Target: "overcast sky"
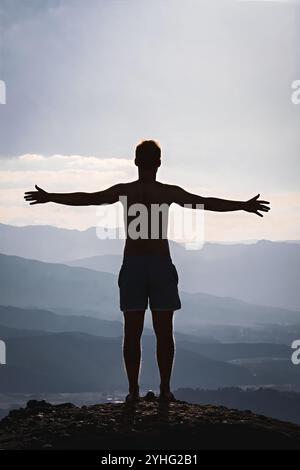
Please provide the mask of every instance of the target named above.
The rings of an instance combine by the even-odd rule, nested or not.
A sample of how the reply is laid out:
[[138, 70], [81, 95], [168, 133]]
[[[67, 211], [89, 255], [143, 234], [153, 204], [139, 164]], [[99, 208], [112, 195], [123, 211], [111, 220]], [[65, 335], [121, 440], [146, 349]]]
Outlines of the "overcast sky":
[[36, 183], [50, 191], [98, 190], [119, 181], [128, 181], [136, 175], [131, 163], [135, 146], [142, 138], [153, 138], [161, 142], [163, 157], [160, 179], [208, 196], [239, 198], [245, 199], [258, 193], [272, 202], [272, 211], [263, 219], [247, 214], [208, 214], [206, 218], [206, 238], [215, 240], [280, 239], [300, 239], [300, 194], [299, 190], [300, 160], [300, 106], [291, 103], [292, 82], [300, 78], [300, 4], [295, 1], [157, 0], [90, 0], [86, 2], [73, 0], [0, 0], [1, 35], [0, 62], [0, 78], [6, 82], [8, 103], [0, 106], [0, 216], [2, 222], [16, 224], [45, 223], [82, 229], [97, 223], [94, 209], [47, 206], [25, 206], [21, 194]]

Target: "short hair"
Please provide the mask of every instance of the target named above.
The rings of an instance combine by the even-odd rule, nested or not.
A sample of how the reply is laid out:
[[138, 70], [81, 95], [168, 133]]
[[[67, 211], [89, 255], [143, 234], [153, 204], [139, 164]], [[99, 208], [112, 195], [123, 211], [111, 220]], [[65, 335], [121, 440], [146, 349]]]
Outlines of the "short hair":
[[158, 143], [153, 140], [145, 140], [138, 144], [135, 151], [135, 163], [138, 167], [150, 169], [159, 167], [161, 162], [161, 149]]

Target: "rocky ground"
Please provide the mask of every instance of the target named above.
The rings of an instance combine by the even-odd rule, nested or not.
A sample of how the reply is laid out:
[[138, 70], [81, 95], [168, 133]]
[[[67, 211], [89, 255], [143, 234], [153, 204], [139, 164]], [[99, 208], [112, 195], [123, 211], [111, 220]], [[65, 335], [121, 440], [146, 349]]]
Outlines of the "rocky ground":
[[254, 414], [249, 411], [243, 412], [223, 407], [193, 405], [186, 402], [176, 401], [169, 404], [160, 404], [157, 399], [150, 401], [143, 399], [136, 405], [118, 404], [106, 404], [78, 407], [70, 403], [55, 405], [42, 401], [28, 401], [26, 408], [12, 411], [0, 423], [0, 449], [170, 449], [174, 450], [195, 449], [300, 449], [300, 427], [295, 425]]

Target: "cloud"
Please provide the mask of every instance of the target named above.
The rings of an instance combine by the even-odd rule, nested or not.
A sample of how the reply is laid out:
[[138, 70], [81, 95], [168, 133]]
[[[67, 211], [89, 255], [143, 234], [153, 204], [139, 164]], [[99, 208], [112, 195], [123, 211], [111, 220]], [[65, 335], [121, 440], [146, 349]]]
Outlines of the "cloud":
[[95, 224], [95, 215], [92, 208], [73, 208], [53, 205], [27, 207], [23, 201], [23, 192], [37, 183], [51, 191], [94, 191], [136, 177], [132, 159], [135, 144], [143, 138], [156, 138], [162, 143], [163, 161], [159, 174], [163, 181], [181, 185], [187, 189], [205, 195], [243, 199], [260, 192], [268, 199], [274, 198], [276, 206], [268, 218], [261, 220], [245, 214], [207, 214], [207, 232], [211, 239], [221, 237], [254, 238], [299, 238], [298, 220], [292, 218], [298, 208], [297, 201], [300, 178], [300, 135], [299, 131], [300, 107], [291, 103], [291, 83], [300, 77], [299, 44], [300, 36], [298, 25], [300, 9], [291, 2], [204, 1], [156, 0], [149, 2], [113, 2], [94, 0], [88, 2], [51, 0], [22, 2], [11, 0], [0, 4], [0, 14], [6, 23], [2, 33], [2, 61], [1, 78], [7, 83], [7, 104], [0, 107], [1, 149], [0, 179], [1, 215], [3, 221], [16, 224], [42, 223], [81, 228]]
[[91, 192], [101, 190], [114, 184], [118, 181], [127, 181], [134, 178], [134, 167], [131, 160], [114, 158], [102, 159], [91, 156], [69, 155], [55, 155], [47, 157], [39, 154], [26, 154], [17, 157], [0, 160], [0, 217], [2, 222], [17, 225], [40, 224], [47, 224], [65, 227], [81, 229], [96, 225], [97, 221], [96, 211], [94, 207], [75, 208], [50, 204], [46, 206], [29, 206], [23, 199], [25, 191], [34, 190], [34, 185], [37, 184], [49, 192], [71, 192], [82, 191]]
[[128, 172], [132, 167], [132, 161], [128, 159], [116, 158], [98, 158], [94, 156], [68, 155], [57, 155], [45, 156], [37, 154], [25, 154], [15, 158], [4, 159], [1, 162], [1, 169], [19, 173], [21, 170], [42, 171], [64, 171], [62, 172], [81, 170], [89, 172], [100, 172], [104, 175], [113, 172]]
[[[288, 3], [282, 8], [270, 2], [197, 1], [189, 0], [188, 5], [178, 0], [139, 2], [78, 1], [46, 2], [28, 1], [21, 9], [18, 1], [7, 2], [10, 19], [3, 33], [2, 48], [2, 69], [7, 86], [7, 105], [0, 107], [1, 155], [18, 155], [29, 152], [46, 155], [73, 154], [128, 158], [133, 154], [134, 146], [141, 138], [150, 137], [160, 140], [170, 165], [177, 168], [179, 174], [192, 178], [199, 174], [222, 174], [232, 187], [235, 183], [228, 173], [234, 169], [235, 181], [244, 181], [243, 175], [247, 172], [249, 185], [267, 183], [274, 191], [280, 185], [286, 190], [296, 189], [299, 184], [299, 108], [291, 103], [291, 82], [300, 77], [298, 11]], [[273, 169], [266, 180], [265, 174], [272, 165]]]

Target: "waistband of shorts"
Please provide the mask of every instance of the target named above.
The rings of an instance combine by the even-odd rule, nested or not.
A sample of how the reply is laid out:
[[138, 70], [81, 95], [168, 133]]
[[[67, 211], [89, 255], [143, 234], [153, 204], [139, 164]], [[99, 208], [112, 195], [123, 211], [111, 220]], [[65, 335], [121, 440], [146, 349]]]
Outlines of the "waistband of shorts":
[[170, 255], [125, 255], [123, 258], [123, 264], [130, 263], [148, 263], [146, 264], [153, 263], [173, 263], [172, 259]]

